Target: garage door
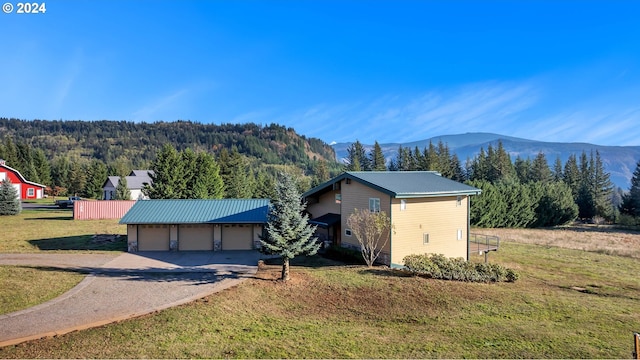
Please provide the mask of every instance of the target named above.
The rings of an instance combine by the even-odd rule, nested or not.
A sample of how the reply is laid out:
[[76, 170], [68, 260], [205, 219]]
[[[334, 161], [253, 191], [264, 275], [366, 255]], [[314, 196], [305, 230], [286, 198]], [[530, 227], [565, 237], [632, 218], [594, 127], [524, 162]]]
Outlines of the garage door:
[[227, 225], [222, 226], [222, 250], [250, 250], [253, 248], [252, 239], [252, 225], [236, 224]]
[[168, 251], [170, 248], [170, 231], [168, 225], [138, 225], [138, 251]]
[[178, 249], [182, 251], [213, 250], [213, 225], [203, 224], [191, 224], [187, 225], [179, 225], [178, 242]]

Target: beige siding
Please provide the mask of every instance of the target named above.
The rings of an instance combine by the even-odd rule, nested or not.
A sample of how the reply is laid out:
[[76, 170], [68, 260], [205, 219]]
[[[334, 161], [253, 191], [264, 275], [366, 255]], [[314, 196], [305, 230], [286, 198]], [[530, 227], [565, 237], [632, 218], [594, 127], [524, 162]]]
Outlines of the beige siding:
[[[385, 212], [390, 217], [390, 196], [353, 180], [348, 185], [343, 179], [342, 184], [342, 207], [341, 230], [342, 228], [341, 240], [343, 245], [359, 246], [358, 240], [353, 236], [345, 236], [345, 230], [348, 229], [347, 222], [348, 217], [353, 213], [354, 209], [361, 209], [359, 210], [369, 209], [369, 198], [380, 198], [380, 210]], [[390, 244], [388, 241], [382, 252], [390, 253]]]
[[128, 250], [129, 252], [133, 252], [138, 251], [138, 226], [133, 224], [129, 224], [128, 226], [127, 224], [127, 236]]
[[[403, 259], [406, 255], [430, 253], [442, 254], [448, 257], [467, 257], [467, 208], [468, 196], [462, 196], [459, 205], [456, 197], [406, 199], [406, 209], [401, 211], [401, 199], [393, 199], [392, 212], [392, 223], [394, 227], [392, 238], [391, 264], [403, 265]], [[429, 244], [424, 244], [423, 237], [425, 233], [429, 234]], [[458, 241], [458, 230], [461, 230], [461, 239]]]
[[308, 202], [306, 211], [311, 214], [311, 218], [315, 218], [330, 213], [340, 214], [340, 204], [336, 202], [335, 197], [341, 191], [336, 190], [323, 194], [319, 198], [319, 202], [311, 204], [309, 200]]

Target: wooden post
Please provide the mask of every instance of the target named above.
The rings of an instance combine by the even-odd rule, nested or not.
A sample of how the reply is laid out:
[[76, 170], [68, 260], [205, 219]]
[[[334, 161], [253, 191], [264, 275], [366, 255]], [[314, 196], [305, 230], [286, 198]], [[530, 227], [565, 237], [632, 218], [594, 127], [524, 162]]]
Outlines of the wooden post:
[[633, 359], [640, 359], [640, 334], [638, 333], [634, 333], [634, 346]]

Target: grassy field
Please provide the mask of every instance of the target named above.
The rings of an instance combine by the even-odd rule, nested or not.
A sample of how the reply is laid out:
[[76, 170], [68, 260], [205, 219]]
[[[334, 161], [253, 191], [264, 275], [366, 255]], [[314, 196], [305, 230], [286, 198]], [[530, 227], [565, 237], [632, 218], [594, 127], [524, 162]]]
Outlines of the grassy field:
[[[266, 265], [255, 277], [238, 286], [193, 303], [132, 320], [49, 339], [45, 339], [0, 349], [0, 358], [353, 358], [625, 358], [630, 357], [632, 349], [632, 332], [640, 330], [640, 288], [637, 259], [594, 252], [543, 245], [504, 242], [500, 252], [490, 254], [490, 261], [516, 269], [522, 276], [516, 283], [476, 284], [424, 279], [381, 268], [371, 270], [358, 266], [345, 266], [317, 257], [294, 264], [291, 281], [285, 284], [275, 281], [279, 271], [278, 265]], [[473, 261], [481, 261], [483, 257], [475, 256]]]
[[79, 283], [85, 275], [66, 271], [40, 270], [35, 268], [16, 266], [0, 266], [0, 306], [0, 315], [20, 310], [43, 303], [60, 295], [67, 291]]
[[[67, 252], [71, 250], [114, 251], [126, 251], [126, 241], [124, 236], [117, 237], [101, 236], [96, 235], [126, 235], [126, 226], [118, 224], [118, 220], [73, 220], [72, 210], [38, 209], [36, 210], [23, 210], [18, 216], [0, 216], [0, 225], [4, 235], [0, 243], [0, 253], [22, 253], [59, 250]], [[111, 239], [116, 241], [103, 241], [106, 239]]]

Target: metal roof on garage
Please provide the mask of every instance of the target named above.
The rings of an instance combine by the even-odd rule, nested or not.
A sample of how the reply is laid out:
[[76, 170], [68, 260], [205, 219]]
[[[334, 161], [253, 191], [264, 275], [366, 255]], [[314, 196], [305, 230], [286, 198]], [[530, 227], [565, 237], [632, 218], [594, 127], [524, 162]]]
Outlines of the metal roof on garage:
[[165, 199], [161, 200], [138, 200], [119, 222], [123, 224], [180, 224], [209, 223], [213, 224], [232, 223], [266, 223], [270, 200], [266, 199]]

